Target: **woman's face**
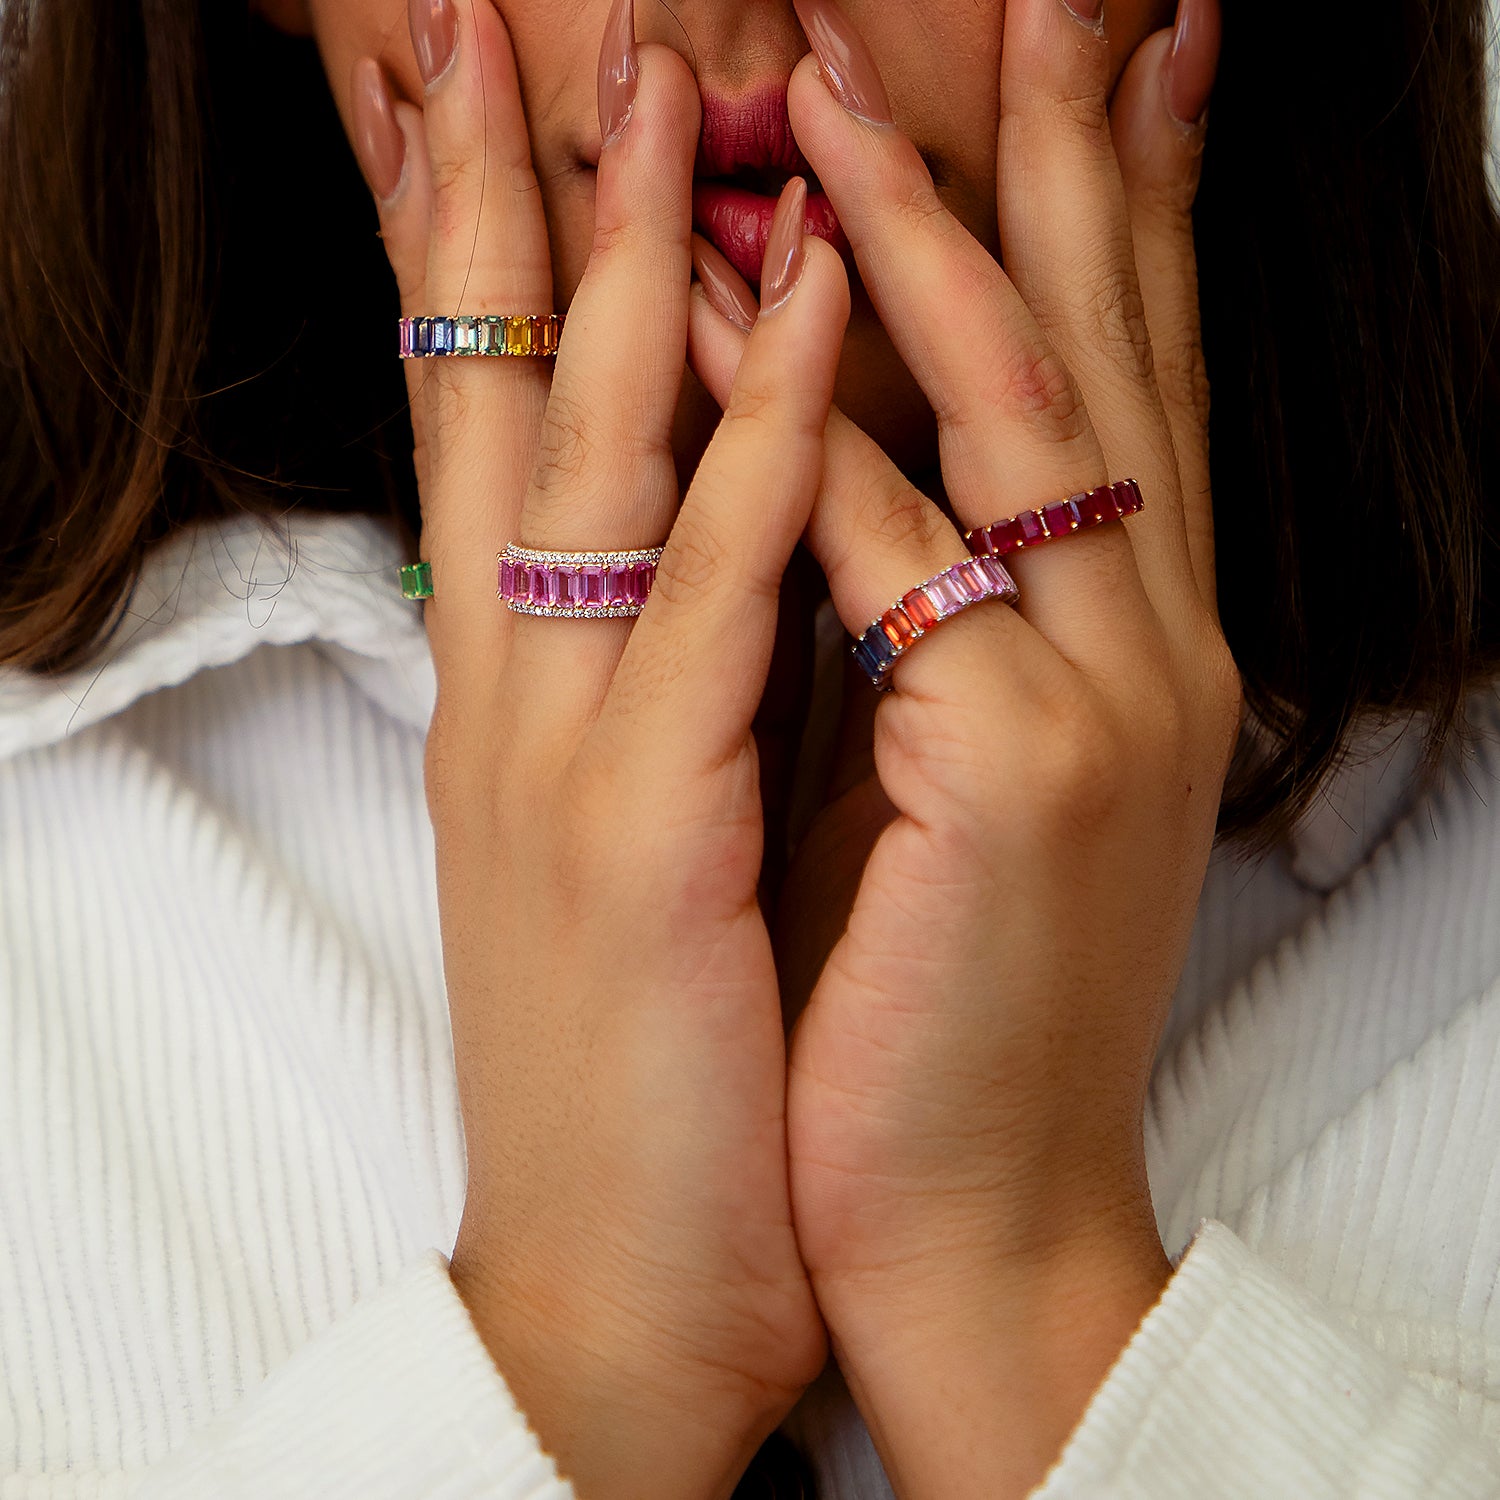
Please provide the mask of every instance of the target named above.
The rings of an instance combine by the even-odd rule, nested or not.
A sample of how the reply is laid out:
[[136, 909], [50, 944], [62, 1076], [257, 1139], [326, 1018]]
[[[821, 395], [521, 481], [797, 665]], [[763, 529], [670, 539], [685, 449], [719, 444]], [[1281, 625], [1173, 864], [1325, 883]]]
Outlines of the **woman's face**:
[[[923, 153], [946, 205], [992, 253], [998, 254], [995, 175], [999, 69], [1004, 0], [842, 0], [843, 8], [867, 41], [882, 71], [895, 119]], [[594, 170], [600, 139], [596, 101], [596, 61], [610, 0], [498, 0], [516, 52], [533, 153], [551, 235], [556, 305], [565, 309], [584, 271], [592, 238]], [[694, 66], [702, 94], [732, 101], [784, 87], [794, 65], [810, 49], [788, 0], [648, 0], [637, 0], [637, 39], [672, 46]], [[855, 276], [853, 310], [835, 399], [910, 474], [926, 469], [935, 457], [935, 432], [929, 408], [886, 337]], [[407, 0], [261, 0], [260, 6], [277, 24], [314, 33], [345, 128], [350, 126], [350, 72], [357, 57], [372, 56], [381, 62], [398, 97], [420, 104], [422, 88], [408, 31]], [[1171, 20], [1171, 0], [1108, 0], [1106, 15], [1114, 79], [1145, 35]], [[687, 379], [679, 412], [677, 446], [687, 477], [716, 421], [719, 411], [695, 380]], [[489, 0], [455, 0], [462, 9]]]

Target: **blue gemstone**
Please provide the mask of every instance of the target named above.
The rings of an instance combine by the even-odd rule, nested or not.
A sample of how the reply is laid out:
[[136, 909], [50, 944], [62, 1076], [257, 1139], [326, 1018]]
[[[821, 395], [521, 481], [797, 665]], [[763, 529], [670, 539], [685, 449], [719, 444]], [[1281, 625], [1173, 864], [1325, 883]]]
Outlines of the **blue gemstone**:
[[854, 648], [855, 658], [861, 668], [874, 679], [882, 677], [896, 657], [895, 649], [878, 625], [871, 625]]
[[433, 319], [432, 338], [432, 353], [436, 355], [441, 354], [451, 354], [454, 346], [454, 336], [452, 320], [446, 317]]
[[413, 346], [415, 352], [419, 355], [427, 355], [431, 353], [430, 336], [430, 320], [423, 318], [415, 319]]

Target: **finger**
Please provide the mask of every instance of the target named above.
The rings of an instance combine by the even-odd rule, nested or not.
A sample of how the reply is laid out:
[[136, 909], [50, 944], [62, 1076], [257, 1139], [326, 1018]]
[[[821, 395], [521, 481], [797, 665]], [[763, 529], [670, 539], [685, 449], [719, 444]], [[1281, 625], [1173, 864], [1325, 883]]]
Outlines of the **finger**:
[[[652, 594], [632, 632], [601, 718], [612, 742], [634, 747], [664, 790], [685, 776], [718, 770], [743, 751], [763, 689], [775, 632], [781, 579], [810, 513], [823, 468], [823, 437], [849, 311], [848, 280], [838, 253], [822, 241], [802, 234], [806, 184], [797, 178], [783, 191], [767, 252], [763, 311], [747, 339], [724, 416], [702, 459], [666, 546]], [[782, 279], [770, 268], [790, 262], [790, 275]], [[787, 279], [793, 288], [777, 305]]]
[[[825, 429], [822, 483], [804, 535], [809, 548], [824, 570], [839, 617], [853, 639], [906, 593], [969, 555], [960, 534], [935, 503], [910, 484], [872, 438], [833, 405]], [[971, 620], [943, 622], [948, 635], [944, 648], [911, 653], [895, 668], [901, 690], [926, 702], [940, 697], [972, 699], [975, 692], [1002, 680], [1007, 692], [1054, 691], [1067, 667], [1050, 645], [1014, 612], [975, 609]], [[719, 305], [718, 294], [706, 285], [695, 295], [688, 353], [695, 373], [716, 400], [725, 404], [748, 341]]]
[[[543, 423], [537, 462], [514, 539], [524, 547], [550, 551], [631, 551], [660, 545], [672, 525], [678, 495], [671, 427], [683, 374], [690, 270], [691, 182], [700, 118], [699, 94], [688, 66], [672, 49], [655, 45], [638, 48], [635, 92], [620, 129], [602, 146], [596, 178], [594, 247], [572, 304]], [[521, 618], [514, 629], [514, 661], [528, 701], [553, 719], [589, 717], [598, 706], [631, 628], [627, 620]], [[605, 30], [601, 60], [610, 75], [615, 51], [623, 59], [635, 50], [631, 33], [631, 0], [617, 0]]]
[[1123, 185], [1112, 145], [1107, 111], [1108, 57], [1100, 0], [1077, 0], [1076, 12], [1061, 0], [1010, 0], [1005, 11], [997, 150], [997, 200], [1002, 256], [1006, 270], [1052, 344], [1076, 378], [1114, 479], [1137, 477], [1146, 500], [1145, 510], [1130, 522], [1129, 532], [1145, 587], [1160, 611], [1193, 589], [1172, 442], [1152, 376], [1152, 350], [1142, 309]]
[[[401, 316], [419, 315], [426, 306], [425, 289], [431, 218], [431, 177], [422, 111], [403, 101], [396, 101], [381, 64], [371, 56], [357, 59], [351, 71], [351, 135], [358, 161], [377, 204], [382, 244], [397, 282]], [[419, 493], [427, 489], [424, 403], [412, 400], [410, 406]], [[407, 361], [405, 372], [409, 399], [414, 395], [422, 375]]]
[[[873, 98], [880, 85], [867, 50], [831, 0], [796, 0], [811, 41], [822, 50], [823, 85], [810, 59], [798, 64], [790, 83], [789, 108], [796, 136], [829, 196], [854, 249], [861, 275], [889, 335], [935, 410], [947, 498], [964, 528], [978, 527], [1101, 485], [1107, 477], [1104, 458], [1071, 373], [1049, 344], [1002, 269], [943, 203], [915, 146], [893, 124], [872, 122], [839, 103], [833, 88], [840, 59], [860, 54], [867, 79], [861, 98]], [[1111, 649], [1150, 613], [1128, 541], [1118, 526], [1106, 525], [1015, 557], [1013, 572], [1022, 589], [1022, 609], [1072, 660]], [[834, 49], [825, 34], [836, 25], [844, 38]]]
[[1157, 384], [1172, 436], [1182, 487], [1186, 536], [1198, 590], [1211, 611], [1215, 605], [1214, 547], [1208, 459], [1208, 385], [1202, 349], [1192, 207], [1199, 180], [1208, 98], [1217, 65], [1220, 37], [1218, 0], [1182, 0], [1175, 30], [1154, 33], [1134, 53], [1118, 85], [1111, 113], [1112, 131], [1122, 171], [1146, 323], [1150, 334]]
[[[505, 25], [490, 0], [411, 0], [409, 16], [414, 50], [425, 86], [423, 110], [431, 186], [430, 230], [421, 314], [509, 314], [552, 311], [551, 267], [545, 218], [534, 171], [514, 55]], [[550, 375], [547, 361], [527, 358], [446, 357], [408, 361], [427, 444], [422, 549], [433, 565], [434, 596], [426, 608], [427, 627], [441, 674], [448, 664], [483, 671], [493, 663], [505, 639], [508, 620], [495, 598], [495, 556], [515, 524], [534, 456]]]

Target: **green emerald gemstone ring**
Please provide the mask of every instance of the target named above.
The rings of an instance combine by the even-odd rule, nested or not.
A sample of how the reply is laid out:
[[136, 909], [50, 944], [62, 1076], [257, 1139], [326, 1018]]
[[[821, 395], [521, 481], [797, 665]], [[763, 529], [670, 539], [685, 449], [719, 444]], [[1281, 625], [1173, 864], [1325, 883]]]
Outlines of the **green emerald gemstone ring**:
[[413, 600], [420, 600], [433, 597], [433, 589], [430, 562], [420, 561], [413, 564], [402, 565], [400, 569], [401, 589], [404, 597]]

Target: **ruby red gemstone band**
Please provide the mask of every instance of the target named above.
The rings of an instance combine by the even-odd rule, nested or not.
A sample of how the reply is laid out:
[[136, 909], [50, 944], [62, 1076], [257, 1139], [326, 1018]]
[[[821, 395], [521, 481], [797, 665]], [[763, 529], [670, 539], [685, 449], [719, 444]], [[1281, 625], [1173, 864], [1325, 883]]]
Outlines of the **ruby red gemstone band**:
[[640, 614], [653, 583], [663, 549], [659, 547], [629, 551], [540, 551], [509, 543], [498, 555], [498, 593], [512, 612], [537, 616], [569, 618], [629, 618]]
[[956, 564], [910, 591], [868, 627], [852, 648], [854, 657], [879, 691], [891, 690], [890, 675], [896, 662], [910, 646], [948, 619], [975, 604], [992, 599], [1014, 605], [1020, 594], [1010, 574], [995, 557], [975, 556]]
[[558, 351], [565, 313], [540, 314], [401, 317], [398, 321], [399, 356], [403, 359], [449, 356], [466, 357], [553, 357]]
[[975, 555], [1001, 557], [1048, 540], [1132, 515], [1142, 510], [1144, 502], [1137, 481], [1127, 479], [1076, 494], [1071, 497], [965, 533], [965, 543]]

